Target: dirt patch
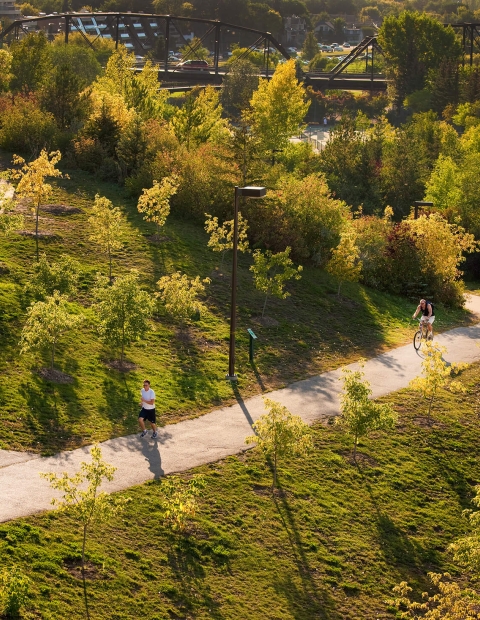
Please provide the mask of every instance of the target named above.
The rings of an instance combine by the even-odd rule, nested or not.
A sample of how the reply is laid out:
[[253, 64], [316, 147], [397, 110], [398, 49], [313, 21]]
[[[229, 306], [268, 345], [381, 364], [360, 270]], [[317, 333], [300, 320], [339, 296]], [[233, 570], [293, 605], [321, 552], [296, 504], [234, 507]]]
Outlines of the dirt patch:
[[[56, 240], [60, 240], [61, 236], [55, 233], [46, 231], [38, 231], [38, 238], [41, 239]], [[37, 237], [36, 236], [35, 231], [22, 230], [17, 232], [22, 236], [33, 238]]]
[[416, 425], [422, 428], [427, 428], [431, 429], [433, 428], [437, 429], [446, 428], [446, 425], [442, 422], [439, 421], [432, 418], [429, 418], [425, 416], [417, 416], [413, 418], [412, 422]]
[[271, 498], [272, 496], [281, 498], [291, 495], [291, 493], [285, 490], [278, 488], [272, 490], [272, 486], [256, 485], [252, 485], [252, 489], [257, 496], [267, 497]]
[[145, 235], [146, 239], [151, 243], [156, 244], [161, 244], [165, 243], [170, 242], [172, 241], [170, 237], [163, 235], [154, 234], [152, 235]]
[[112, 369], [122, 373], [126, 373], [137, 369], [137, 365], [134, 363], [127, 360], [105, 360], [104, 362], [106, 366]]
[[63, 372], [56, 369], [46, 368], [42, 368], [37, 371], [37, 374], [42, 378], [53, 383], [62, 384], [69, 384], [73, 383], [74, 379], [69, 375]]
[[338, 453], [345, 458], [349, 464], [369, 467], [378, 467], [378, 462], [374, 458], [366, 454], [357, 451], [356, 456], [356, 460], [354, 460], [353, 455], [353, 451], [345, 450]]
[[[67, 572], [77, 579], [82, 580], [82, 575], [81, 560], [76, 558], [69, 558], [64, 560], [64, 565]], [[92, 563], [87, 561], [85, 564], [85, 578], [88, 580], [107, 579], [106, 575], [101, 573], [99, 569]]]
[[50, 213], [54, 215], [62, 215], [67, 216], [82, 213], [82, 209], [75, 207], [63, 204], [48, 204], [41, 206], [41, 210], [45, 212]]
[[279, 322], [275, 319], [271, 317], [267, 316], [261, 317], [262, 316], [258, 317], [252, 317], [252, 320], [256, 323], [268, 328], [269, 327], [275, 327], [279, 325]]
[[10, 270], [8, 266], [4, 263], [0, 262], [0, 275], [6, 275], [10, 273]]

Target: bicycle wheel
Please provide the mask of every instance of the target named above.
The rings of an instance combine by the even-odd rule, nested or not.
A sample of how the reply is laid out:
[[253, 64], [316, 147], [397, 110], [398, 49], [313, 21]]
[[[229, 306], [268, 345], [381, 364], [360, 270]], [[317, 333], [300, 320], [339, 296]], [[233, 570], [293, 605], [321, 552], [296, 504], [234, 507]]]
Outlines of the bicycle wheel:
[[415, 350], [418, 351], [421, 345], [422, 335], [422, 331], [420, 330], [418, 330], [415, 334], [414, 336], [413, 343]]

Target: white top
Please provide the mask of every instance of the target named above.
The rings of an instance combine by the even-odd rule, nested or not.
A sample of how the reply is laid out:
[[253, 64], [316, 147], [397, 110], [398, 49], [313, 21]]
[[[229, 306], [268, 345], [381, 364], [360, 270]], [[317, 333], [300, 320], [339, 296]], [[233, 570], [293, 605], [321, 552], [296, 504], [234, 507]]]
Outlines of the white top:
[[155, 409], [155, 404], [149, 404], [142, 401], [148, 400], [152, 400], [155, 399], [155, 393], [152, 389], [146, 390], [143, 387], [141, 390], [142, 407], [146, 410], [150, 410]]

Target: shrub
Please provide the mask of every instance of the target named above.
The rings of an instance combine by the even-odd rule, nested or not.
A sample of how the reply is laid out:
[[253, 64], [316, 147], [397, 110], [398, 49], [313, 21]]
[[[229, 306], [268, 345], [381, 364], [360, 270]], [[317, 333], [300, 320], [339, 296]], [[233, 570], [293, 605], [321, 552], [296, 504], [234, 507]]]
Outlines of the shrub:
[[16, 104], [3, 112], [1, 120], [0, 139], [0, 146], [9, 151], [19, 152], [26, 155], [33, 156], [37, 155], [42, 148], [49, 150], [55, 147], [57, 139], [57, 127], [54, 117], [51, 113], [41, 111], [34, 101], [26, 99], [18, 99]]
[[7, 617], [18, 617], [20, 610], [25, 606], [29, 599], [30, 579], [21, 572], [19, 568], [15, 566], [11, 568], [5, 568], [0, 576], [1, 596], [4, 612]]

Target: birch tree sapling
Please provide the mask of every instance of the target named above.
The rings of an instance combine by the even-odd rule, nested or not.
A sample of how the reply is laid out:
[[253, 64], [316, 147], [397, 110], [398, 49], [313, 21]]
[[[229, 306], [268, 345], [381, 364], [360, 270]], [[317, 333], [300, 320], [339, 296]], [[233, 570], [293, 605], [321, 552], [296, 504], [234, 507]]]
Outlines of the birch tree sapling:
[[77, 326], [83, 320], [83, 316], [72, 313], [66, 297], [55, 291], [52, 295], [41, 301], [31, 304], [27, 312], [27, 319], [22, 331], [20, 343], [22, 354], [32, 350], [37, 350], [47, 348], [50, 350], [50, 369], [54, 368], [55, 353], [58, 342], [63, 334]]
[[[227, 251], [233, 249], [234, 220], [225, 221], [220, 225], [217, 217], [213, 217], [209, 214], [205, 214], [206, 218], [204, 229], [210, 236], [207, 246], [211, 248], [214, 252], [222, 252], [221, 266], [223, 266], [224, 257]], [[243, 218], [240, 212], [238, 214], [238, 231], [237, 250], [244, 253], [249, 251], [249, 245], [247, 233], [248, 229], [248, 224], [247, 220]]]
[[287, 247], [285, 251], [274, 254], [269, 250], [263, 252], [260, 250], [255, 250], [253, 254], [254, 263], [250, 268], [254, 275], [254, 281], [256, 289], [266, 294], [262, 312], [263, 319], [268, 297], [272, 296], [282, 299], [287, 298], [290, 294], [284, 289], [286, 282], [293, 278], [298, 281], [301, 278], [302, 266], [295, 267], [289, 256], [291, 248]]
[[173, 275], [163, 277], [156, 283], [160, 291], [157, 295], [165, 306], [167, 312], [174, 317], [180, 320], [182, 324], [194, 315], [200, 313], [206, 309], [204, 305], [198, 298], [199, 295], [205, 293], [205, 285], [210, 283], [209, 277], [201, 281], [199, 276], [190, 280], [187, 275], [176, 271]]
[[42, 300], [51, 295], [56, 291], [62, 295], [69, 297], [73, 296], [77, 292], [80, 273], [80, 265], [77, 260], [65, 254], [61, 255], [58, 261], [50, 264], [44, 252], [39, 261], [33, 265], [33, 272], [32, 276], [25, 287], [25, 292], [31, 295], [38, 300]]
[[312, 437], [309, 428], [299, 416], [294, 416], [286, 407], [275, 401], [265, 398], [264, 401], [267, 412], [263, 415], [252, 425], [256, 435], [245, 438], [246, 444], [256, 443], [263, 453], [266, 459], [272, 461], [273, 474], [272, 491], [277, 487], [277, 472], [279, 459], [283, 457], [306, 455], [313, 447]]
[[455, 374], [466, 368], [467, 364], [453, 363], [449, 363], [444, 360], [443, 355], [447, 353], [447, 348], [431, 341], [422, 343], [421, 351], [424, 356], [422, 363], [422, 376], [417, 377], [410, 382], [410, 387], [420, 392], [425, 399], [428, 400], [428, 408], [427, 415], [428, 423], [431, 423], [431, 412], [434, 401], [437, 396], [440, 389], [448, 389], [454, 392], [465, 392], [466, 390], [462, 383], [453, 379]]
[[174, 175], [163, 178], [161, 182], [154, 181], [152, 187], [148, 189], [144, 189], [142, 194], [139, 199], [137, 207], [139, 212], [144, 214], [144, 220], [155, 223], [157, 227], [157, 239], [160, 239], [160, 230], [165, 224], [167, 218], [170, 212], [170, 199], [177, 191], [179, 184], [178, 178]]
[[326, 271], [338, 280], [338, 289], [337, 294], [339, 297], [342, 283], [346, 281], [353, 282], [358, 282], [361, 273], [362, 265], [360, 258], [360, 253], [356, 243], [356, 234], [352, 231], [342, 233], [338, 246], [332, 250], [332, 256], [326, 266]]
[[38, 231], [40, 206], [45, 203], [52, 192], [52, 186], [44, 181], [48, 177], [62, 177], [62, 173], [56, 168], [56, 164], [60, 161], [61, 157], [60, 151], [51, 152], [49, 155], [45, 149], [41, 151], [38, 158], [27, 164], [24, 159], [14, 154], [12, 163], [20, 168], [10, 170], [10, 177], [18, 182], [16, 189], [17, 195], [21, 198], [27, 198], [31, 200], [31, 209], [35, 216], [36, 261], [39, 261]]
[[96, 523], [106, 523], [119, 513], [129, 500], [124, 498], [115, 497], [99, 490], [104, 481], [112, 481], [116, 468], [102, 460], [101, 448], [97, 445], [93, 445], [90, 452], [92, 458], [91, 463], [81, 462], [80, 471], [71, 476], [65, 472], [60, 476], [54, 473], [41, 473], [40, 475], [48, 480], [52, 488], [63, 493], [62, 500], [52, 499], [51, 504], [71, 514], [78, 522], [82, 530], [82, 549], [81, 564], [84, 599], [87, 619], [90, 619], [86, 583], [85, 568], [87, 537], [92, 526]]
[[135, 269], [128, 274], [118, 278], [110, 286], [108, 278], [98, 277], [94, 292], [97, 302], [94, 306], [98, 322], [98, 330], [101, 338], [108, 346], [114, 350], [120, 349], [121, 354], [120, 362], [123, 366], [125, 347], [137, 339], [149, 329], [148, 320], [152, 314], [154, 306], [153, 296], [141, 289], [138, 280], [138, 273]]
[[113, 206], [112, 202], [105, 197], [101, 197], [97, 193], [91, 215], [88, 219], [88, 223], [90, 227], [90, 232], [89, 239], [100, 246], [102, 251], [107, 255], [109, 263], [109, 279], [112, 280], [112, 254], [123, 247], [122, 239], [124, 228], [124, 219], [119, 208]]
[[364, 378], [364, 373], [360, 371], [353, 371], [343, 368], [343, 391], [341, 395], [341, 414], [335, 419], [335, 423], [343, 427], [349, 434], [353, 435], [354, 444], [353, 458], [356, 462], [357, 447], [359, 439], [376, 430], [387, 430], [393, 428], [396, 422], [396, 414], [390, 405], [377, 403], [371, 399], [372, 391], [369, 384]]

